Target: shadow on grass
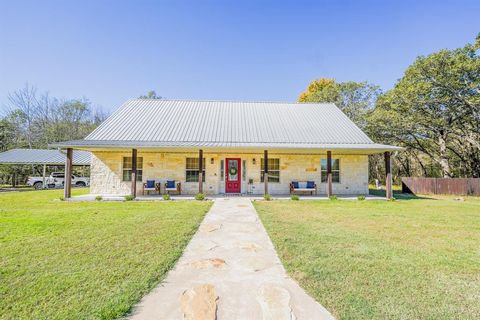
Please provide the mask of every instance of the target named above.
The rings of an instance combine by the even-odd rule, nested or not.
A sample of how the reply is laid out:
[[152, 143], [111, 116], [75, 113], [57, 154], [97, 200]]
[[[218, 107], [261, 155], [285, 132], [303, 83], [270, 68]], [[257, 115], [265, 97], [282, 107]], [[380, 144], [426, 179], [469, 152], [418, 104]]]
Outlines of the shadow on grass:
[[[399, 191], [398, 191], [393, 190], [393, 195], [395, 199], [404, 200], [419, 200], [424, 199], [435, 200], [435, 198], [422, 196], [418, 196], [414, 194], [407, 193], [403, 193]], [[386, 195], [386, 191], [384, 190], [369, 189], [369, 194], [372, 195], [381, 197], [385, 197]]]
[[13, 187], [10, 185], [0, 185], [0, 192], [10, 192], [27, 191], [31, 191], [35, 190], [33, 187], [25, 185], [21, 185], [19, 186]]

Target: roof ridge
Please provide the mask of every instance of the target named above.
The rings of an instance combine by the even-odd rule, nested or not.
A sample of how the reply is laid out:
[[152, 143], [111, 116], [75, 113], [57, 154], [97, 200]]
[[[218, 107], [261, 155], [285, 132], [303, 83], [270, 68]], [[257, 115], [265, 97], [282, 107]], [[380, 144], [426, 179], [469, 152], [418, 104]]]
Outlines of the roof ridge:
[[149, 98], [132, 98], [128, 99], [126, 103], [133, 101], [139, 100], [156, 101], [167, 101], [190, 102], [221, 102], [244, 103], [254, 103], [277, 104], [282, 104], [305, 105], [316, 105], [320, 104], [329, 105], [335, 105], [335, 102], [297, 102], [299, 101], [292, 102], [286, 101], [252, 100], [225, 100], [219, 99], [221, 100], [209, 99], [177, 99], [163, 98], [159, 99]]

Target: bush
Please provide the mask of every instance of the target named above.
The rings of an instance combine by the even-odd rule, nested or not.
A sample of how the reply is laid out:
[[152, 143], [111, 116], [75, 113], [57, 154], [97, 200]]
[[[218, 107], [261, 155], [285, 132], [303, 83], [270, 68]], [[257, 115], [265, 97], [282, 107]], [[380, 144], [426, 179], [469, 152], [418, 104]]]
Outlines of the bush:
[[197, 200], [201, 201], [205, 199], [205, 194], [203, 193], [197, 193], [195, 196], [195, 200]]
[[99, 195], [95, 197], [95, 200], [98, 201], [102, 201], [103, 197]]
[[362, 201], [366, 199], [366, 197], [362, 195], [361, 195], [357, 197], [357, 201], [358, 200]]
[[135, 199], [136, 198], [132, 195], [127, 195], [124, 197], [126, 201], [131, 201]]
[[291, 194], [291, 200], [299, 201], [298, 200], [300, 199], [298, 195], [293, 194], [292, 196]]
[[337, 196], [335, 195], [333, 195], [328, 198], [331, 200], [338, 200]]
[[163, 194], [163, 200], [167, 200], [165, 201], [171, 200], [170, 194]]
[[271, 195], [269, 194], [264, 194], [264, 200], [269, 201], [271, 200]]

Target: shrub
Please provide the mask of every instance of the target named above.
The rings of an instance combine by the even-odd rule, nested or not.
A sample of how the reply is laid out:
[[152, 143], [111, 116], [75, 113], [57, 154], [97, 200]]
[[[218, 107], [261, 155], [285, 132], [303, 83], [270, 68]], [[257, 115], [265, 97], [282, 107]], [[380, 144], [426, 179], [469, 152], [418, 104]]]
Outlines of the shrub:
[[292, 196], [291, 194], [291, 200], [299, 201], [298, 200], [300, 199], [298, 195], [293, 194]]
[[126, 201], [131, 201], [135, 199], [136, 198], [132, 195], [127, 195], [124, 197]]
[[269, 201], [271, 200], [271, 195], [267, 193], [268, 194], [264, 194], [264, 200]]
[[361, 195], [357, 197], [357, 201], [358, 200], [362, 201], [366, 199], [366, 197], [362, 195]]
[[328, 197], [330, 198], [328, 199], [333, 200], [338, 200], [338, 199], [336, 195], [332, 195]]
[[167, 200], [165, 201], [171, 200], [170, 194], [163, 194], [163, 200]]
[[103, 197], [99, 195], [95, 197], [95, 200], [98, 201], [102, 201]]
[[205, 199], [205, 194], [203, 193], [197, 193], [195, 196], [195, 200], [197, 200], [201, 201]]

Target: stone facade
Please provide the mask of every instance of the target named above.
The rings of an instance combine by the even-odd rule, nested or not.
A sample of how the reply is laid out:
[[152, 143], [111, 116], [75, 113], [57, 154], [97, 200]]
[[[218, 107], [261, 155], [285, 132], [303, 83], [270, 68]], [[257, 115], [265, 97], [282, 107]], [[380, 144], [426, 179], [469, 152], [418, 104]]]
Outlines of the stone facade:
[[[254, 154], [250, 153], [210, 153], [204, 152], [206, 176], [203, 189], [206, 194], [225, 194], [225, 181], [221, 174], [220, 162], [226, 158], [240, 158], [242, 163], [241, 172], [242, 183], [241, 193], [264, 194], [264, 185], [261, 181], [261, 160], [263, 153]], [[326, 154], [281, 154], [269, 153], [269, 159], [278, 158], [280, 162], [280, 183], [269, 182], [269, 194], [289, 194], [289, 182], [313, 180], [317, 183], [318, 194], [326, 194], [326, 184], [321, 182], [321, 159], [326, 159]], [[145, 152], [139, 149], [137, 157], [143, 157], [142, 180], [154, 179], [162, 183], [162, 194], [163, 192], [163, 184], [167, 179], [182, 182], [182, 194], [194, 194], [198, 192], [198, 182], [185, 182], [186, 176], [186, 158], [197, 158], [199, 153], [177, 153]], [[123, 181], [123, 157], [131, 157], [131, 152], [117, 152], [93, 152], [91, 168], [91, 194], [130, 194], [131, 182]], [[368, 194], [368, 155], [337, 155], [333, 153], [331, 158], [340, 160], [340, 183], [333, 183], [333, 192], [338, 195], [355, 194]], [[141, 195], [143, 183], [137, 182], [137, 193]], [[248, 184], [249, 179], [253, 180], [253, 184]]]

